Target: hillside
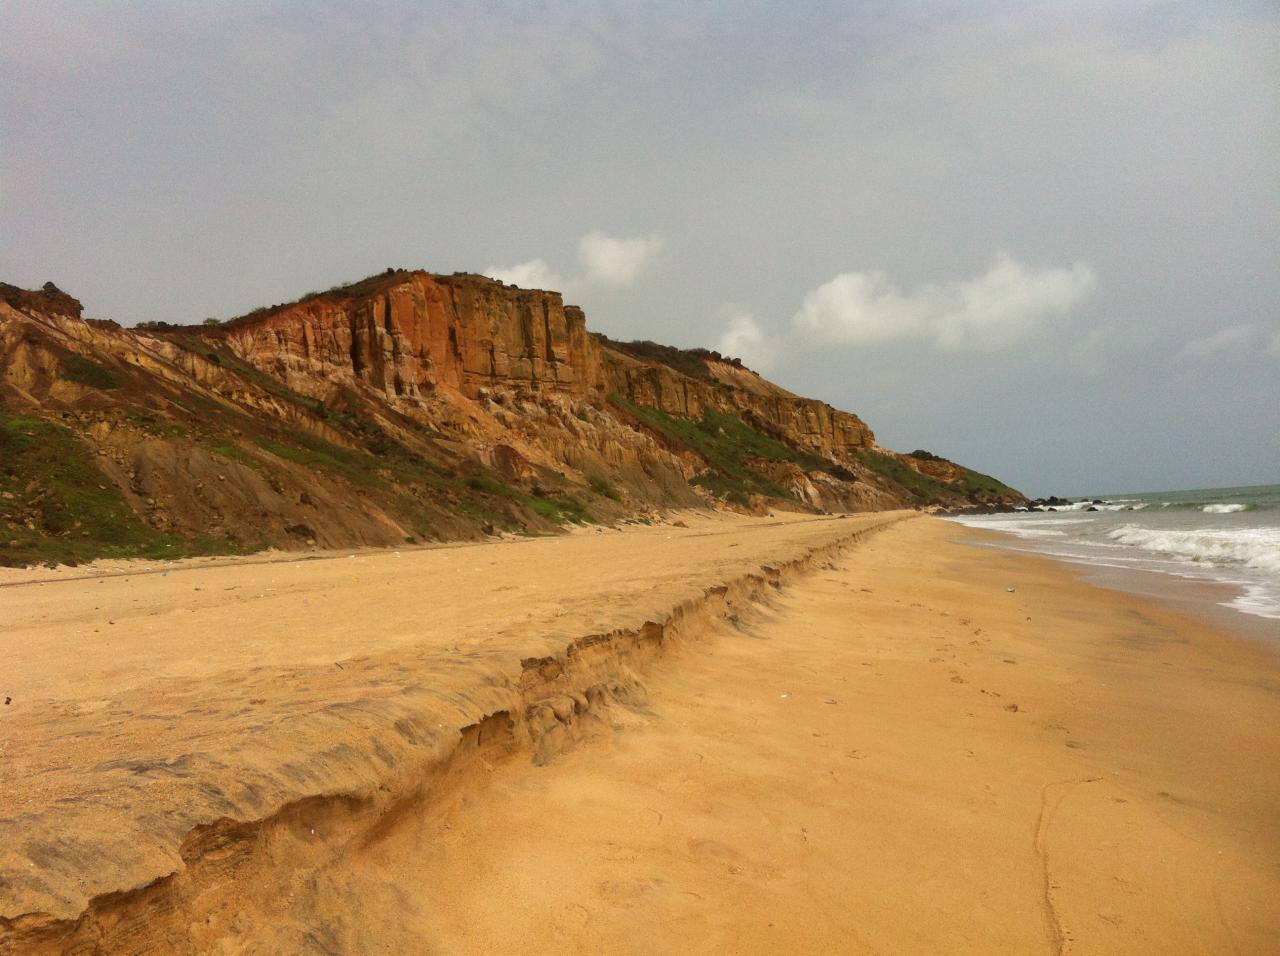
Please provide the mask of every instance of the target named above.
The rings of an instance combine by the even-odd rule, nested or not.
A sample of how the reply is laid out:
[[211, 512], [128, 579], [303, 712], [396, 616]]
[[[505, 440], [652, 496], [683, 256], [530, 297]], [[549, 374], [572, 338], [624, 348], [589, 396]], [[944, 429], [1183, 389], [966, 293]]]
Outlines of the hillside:
[[998, 481], [922, 451], [903, 456], [881, 448], [859, 417], [789, 393], [718, 353], [611, 341], [588, 332], [584, 313], [553, 292], [520, 289], [477, 275], [392, 271], [219, 324], [183, 326], [154, 322], [132, 329], [82, 316], [80, 302], [50, 284], [35, 292], [0, 283], [0, 564], [69, 563], [100, 557], [168, 557], [277, 548], [380, 546], [478, 537], [499, 532], [547, 533], [574, 523], [643, 520], [662, 508], [716, 506], [741, 510], [856, 511], [1021, 501], [1023, 496]]

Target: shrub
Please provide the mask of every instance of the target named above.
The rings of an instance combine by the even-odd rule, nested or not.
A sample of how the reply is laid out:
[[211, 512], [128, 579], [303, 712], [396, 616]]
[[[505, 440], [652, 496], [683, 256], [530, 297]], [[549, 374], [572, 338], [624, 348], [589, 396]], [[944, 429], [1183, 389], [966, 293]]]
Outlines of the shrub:
[[620, 496], [618, 492], [605, 478], [600, 475], [592, 473], [587, 475], [587, 483], [589, 488], [595, 493], [599, 495], [616, 501], [620, 500]]
[[109, 369], [86, 357], [76, 354], [69, 354], [61, 360], [62, 371], [66, 378], [79, 384], [101, 390], [110, 390], [118, 388], [120, 383]]

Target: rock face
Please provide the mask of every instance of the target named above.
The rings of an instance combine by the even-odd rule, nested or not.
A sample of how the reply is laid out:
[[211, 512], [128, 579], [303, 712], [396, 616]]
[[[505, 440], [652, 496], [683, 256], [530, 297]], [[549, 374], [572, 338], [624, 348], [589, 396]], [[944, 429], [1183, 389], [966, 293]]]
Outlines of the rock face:
[[725, 367], [723, 363], [710, 363], [711, 382], [692, 378], [663, 365], [644, 363], [619, 352], [608, 351], [604, 365], [606, 381], [611, 391], [622, 394], [635, 404], [652, 407], [674, 416], [701, 418], [708, 409], [751, 416], [800, 446], [827, 457], [845, 458], [860, 450], [874, 447], [874, 434], [855, 414], [840, 411], [821, 401], [798, 397], [750, 373], [760, 387], [744, 387], [742, 374], [723, 379], [714, 376]]
[[361, 295], [344, 292], [322, 295], [239, 320], [224, 331], [225, 342], [232, 352], [305, 394], [323, 390], [328, 382], [347, 381], [364, 383], [392, 400], [427, 396], [439, 388], [451, 388], [474, 400], [483, 389], [501, 386], [584, 397], [599, 388], [599, 349], [587, 333], [583, 311], [565, 306], [559, 293], [509, 287], [484, 277], [470, 275], [438, 276], [422, 272], [395, 272], [361, 283]]
[[664, 507], [727, 506], [743, 509], [864, 510], [1022, 502], [1014, 490], [926, 452], [902, 457], [877, 446], [872, 432], [857, 416], [794, 394], [711, 352], [683, 352], [647, 343], [614, 343], [589, 333], [583, 313], [554, 292], [519, 289], [478, 275], [390, 272], [221, 324], [185, 327], [153, 322], [135, 329], [83, 318], [80, 303], [51, 284], [36, 292], [0, 284], [0, 563], [283, 547], [381, 545], [510, 531], [549, 531], [575, 521], [616, 521]]
[[676, 416], [700, 418], [707, 409], [751, 414], [821, 455], [846, 455], [874, 444], [873, 432], [856, 416], [812, 399], [797, 397], [747, 372], [756, 387], [743, 387], [739, 381], [693, 379], [665, 365], [642, 362], [608, 348], [587, 332], [585, 314], [576, 306], [565, 306], [560, 293], [519, 289], [476, 275], [435, 276], [423, 271], [379, 276], [374, 289], [360, 296], [324, 295], [240, 320], [225, 331], [225, 342], [233, 353], [302, 393], [321, 395], [330, 383], [356, 380], [382, 393], [388, 400], [420, 398], [450, 387], [475, 400], [486, 390], [502, 388], [528, 394], [560, 394], [581, 400], [601, 400], [612, 392]]

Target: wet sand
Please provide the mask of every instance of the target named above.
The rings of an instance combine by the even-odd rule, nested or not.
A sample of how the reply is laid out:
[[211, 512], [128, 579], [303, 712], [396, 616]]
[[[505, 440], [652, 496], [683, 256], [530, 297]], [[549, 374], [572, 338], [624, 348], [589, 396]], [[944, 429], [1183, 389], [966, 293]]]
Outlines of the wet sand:
[[[15, 891], [84, 908], [67, 886], [86, 876], [118, 881], [145, 868], [179, 875], [127, 900], [99, 900], [76, 938], [111, 952], [770, 953], [1280, 953], [1280, 664], [1273, 649], [1167, 606], [1082, 582], [1074, 569], [1045, 559], [956, 543], [977, 534], [930, 518], [898, 522], [835, 553], [827, 547], [881, 516], [832, 521], [719, 519], [551, 541], [343, 559], [368, 566], [345, 574], [328, 562], [196, 570], [147, 580], [65, 583], [58, 603], [35, 588], [0, 589], [0, 612], [23, 627], [6, 672], [41, 688], [41, 711], [4, 713], [1, 817], [18, 823], [0, 843], [0, 913]], [[135, 604], [129, 635], [91, 654], [89, 609]], [[0, 937], [55, 952], [71, 938], [65, 925], [27, 920]], [[311, 793], [261, 827], [210, 826], [190, 836], [192, 820], [261, 816], [291, 793]], [[565, 641], [616, 629], [631, 636], [581, 645], [554, 674]], [[153, 844], [123, 867], [114, 858], [146, 831]], [[754, 572], [751, 589], [718, 588]], [[397, 775], [432, 767], [414, 787]], [[417, 742], [385, 730], [403, 720]], [[548, 593], [502, 591], [538, 581]], [[525, 711], [509, 711], [513, 681]], [[359, 656], [342, 644], [365, 634]], [[106, 822], [135, 821], [113, 837]], [[514, 672], [499, 663], [521, 647]]]

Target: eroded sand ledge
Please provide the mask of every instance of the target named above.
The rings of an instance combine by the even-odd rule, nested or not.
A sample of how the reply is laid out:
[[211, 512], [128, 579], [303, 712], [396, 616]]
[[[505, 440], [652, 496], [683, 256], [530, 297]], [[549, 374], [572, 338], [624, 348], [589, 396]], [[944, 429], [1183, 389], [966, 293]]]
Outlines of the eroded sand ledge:
[[692, 527], [661, 526], [556, 539], [406, 552], [373, 552], [322, 561], [189, 563], [141, 575], [9, 574], [0, 593], [0, 608], [8, 624], [5, 678], [17, 705], [4, 712], [5, 759], [0, 804], [0, 950], [87, 945], [161, 951], [184, 945], [201, 950], [215, 938], [190, 930], [182, 914], [219, 885], [273, 866], [271, 847], [281, 834], [320, 828], [370, 840], [454, 778], [472, 772], [477, 757], [525, 750], [540, 764], [600, 727], [600, 709], [644, 696], [636, 673], [668, 643], [708, 630], [806, 566], [905, 516], [894, 514], [846, 518], [686, 519]]
[[[844, 548], [885, 516], [832, 520], [710, 521], [553, 541], [210, 570], [102, 584], [81, 581], [55, 606], [48, 587], [0, 589], [0, 607], [24, 628], [13, 674], [67, 696], [21, 725], [5, 714], [6, 776], [2, 878], [72, 882], [90, 872], [114, 878], [119, 861], [95, 850], [113, 819], [145, 820], [128, 831], [140, 846], [177, 838], [182, 856], [149, 888], [95, 898], [81, 919], [31, 915], [0, 931], [0, 952], [633, 953], [1258, 953], [1280, 950], [1280, 669], [1275, 651], [1140, 598], [1087, 585], [1055, 562], [955, 543], [974, 534], [932, 519], [898, 521]], [[181, 832], [182, 823], [219, 808], [206, 784], [239, 801], [244, 781], [312, 793], [271, 814]], [[132, 621], [134, 639], [95, 647], [67, 641], [69, 628], [92, 630], [92, 606]], [[334, 658], [356, 622], [379, 626], [358, 657]], [[533, 621], [573, 622], [536, 640], [524, 630]], [[550, 561], [571, 554], [574, 575]], [[155, 665], [144, 677], [140, 643]]]

